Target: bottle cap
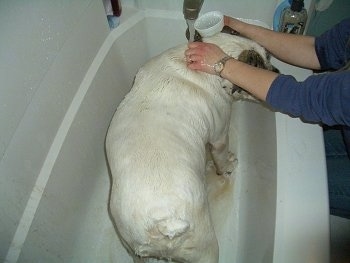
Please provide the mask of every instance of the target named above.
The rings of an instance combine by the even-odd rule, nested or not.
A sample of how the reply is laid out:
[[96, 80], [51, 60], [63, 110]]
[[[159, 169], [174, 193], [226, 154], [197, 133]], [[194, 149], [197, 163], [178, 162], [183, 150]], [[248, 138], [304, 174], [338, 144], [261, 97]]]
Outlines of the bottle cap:
[[299, 12], [303, 9], [304, 5], [304, 1], [302, 0], [293, 0], [291, 6], [291, 10], [294, 11]]

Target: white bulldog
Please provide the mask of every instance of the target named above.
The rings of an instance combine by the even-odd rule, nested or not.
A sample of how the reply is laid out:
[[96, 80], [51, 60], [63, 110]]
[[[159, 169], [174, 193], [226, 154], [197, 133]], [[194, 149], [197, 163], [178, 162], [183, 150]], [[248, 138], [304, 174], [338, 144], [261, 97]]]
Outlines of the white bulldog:
[[[112, 177], [112, 184], [110, 200], [110, 210], [121, 240], [136, 262], [145, 262], [146, 258], [171, 259], [177, 262], [204, 263], [217, 263], [219, 258], [218, 245], [209, 211], [205, 173], [206, 165], [206, 148], [208, 144], [218, 175], [229, 176], [234, 169], [234, 158], [228, 149], [228, 134], [231, 110], [233, 85], [217, 76], [187, 69], [184, 52], [188, 45], [185, 44], [168, 50], [151, 60], [140, 69], [136, 76], [132, 89], [119, 106], [110, 125], [106, 140], [106, 151]], [[261, 57], [267, 68], [269, 64], [265, 50], [254, 42], [240, 37], [221, 33], [203, 41], [217, 44], [229, 55], [236, 58], [248, 50]], [[242, 93], [235, 93], [236, 98], [247, 97]]]

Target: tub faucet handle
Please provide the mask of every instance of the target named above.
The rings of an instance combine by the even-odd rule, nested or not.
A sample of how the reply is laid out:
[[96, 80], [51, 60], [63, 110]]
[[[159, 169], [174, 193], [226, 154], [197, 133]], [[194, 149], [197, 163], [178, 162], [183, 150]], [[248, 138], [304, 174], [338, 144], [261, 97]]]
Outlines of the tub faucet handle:
[[203, 4], [204, 0], [184, 0], [183, 5], [183, 10], [184, 18], [187, 20], [195, 20], [197, 19]]

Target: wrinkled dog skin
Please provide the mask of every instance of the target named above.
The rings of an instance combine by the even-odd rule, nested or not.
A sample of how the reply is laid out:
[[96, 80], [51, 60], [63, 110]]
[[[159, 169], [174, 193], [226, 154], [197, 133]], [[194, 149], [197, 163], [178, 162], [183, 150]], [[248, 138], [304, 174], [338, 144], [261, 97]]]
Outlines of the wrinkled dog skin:
[[[206, 263], [218, 263], [218, 245], [209, 211], [205, 177], [206, 157], [206, 145], [209, 143], [217, 174], [229, 177], [235, 166], [233, 154], [228, 152], [228, 131], [233, 98], [245, 97], [239, 94], [232, 96], [233, 85], [217, 76], [190, 70], [186, 66], [184, 55], [187, 45], [185, 44], [168, 50], [152, 59], [139, 70], [132, 89], [119, 106], [110, 125], [106, 140], [106, 151], [112, 177], [112, 184], [110, 200], [110, 211], [122, 242], [134, 258], [134, 262], [145, 262], [145, 258], [150, 257], [172, 259], [177, 262]], [[244, 50], [252, 50], [267, 61], [265, 50], [253, 42], [239, 37], [221, 33], [204, 41], [218, 44], [228, 55], [238, 58]]]

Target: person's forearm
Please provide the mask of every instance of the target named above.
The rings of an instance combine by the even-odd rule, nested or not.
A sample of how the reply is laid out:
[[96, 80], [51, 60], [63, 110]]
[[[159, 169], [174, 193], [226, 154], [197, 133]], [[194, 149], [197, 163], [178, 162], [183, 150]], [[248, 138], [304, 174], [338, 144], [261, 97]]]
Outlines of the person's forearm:
[[254, 67], [234, 59], [231, 59], [226, 62], [224, 69], [221, 73], [221, 76], [231, 82], [247, 91], [259, 99], [265, 101], [269, 89], [273, 81], [277, 78], [278, 74], [274, 72]]
[[314, 37], [289, 34], [277, 32], [258, 26], [248, 24], [233, 18], [225, 17], [225, 24], [237, 31], [242, 35], [258, 43], [267, 49], [272, 55], [281, 60], [290, 64], [311, 69], [320, 69], [320, 65], [315, 50], [315, 39]]

